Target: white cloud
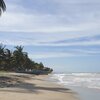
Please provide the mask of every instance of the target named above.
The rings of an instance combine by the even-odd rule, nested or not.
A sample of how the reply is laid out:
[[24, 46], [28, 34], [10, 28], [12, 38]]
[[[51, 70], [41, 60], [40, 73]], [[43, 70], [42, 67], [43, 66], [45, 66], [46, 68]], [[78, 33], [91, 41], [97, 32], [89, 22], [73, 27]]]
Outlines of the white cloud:
[[52, 58], [56, 58], [67, 57], [80, 56], [88, 56], [86, 55], [90, 56], [96, 54], [100, 54], [100, 51], [94, 50], [96, 51], [92, 50], [88, 50], [76, 49], [72, 50], [74, 51], [66, 52], [38, 52], [33, 54], [29, 54], [29, 57], [32, 59], [39, 59]]
[[66, 24], [68, 23], [61, 24], [63, 23], [62, 18], [58, 17], [60, 16], [57, 17], [57, 15], [33, 15], [35, 14], [31, 15], [33, 14], [26, 15], [28, 14], [14, 13], [5, 13], [0, 20], [0, 27], [1, 25], [0, 31], [7, 31], [16, 32], [14, 31], [21, 32], [42, 32], [46, 33], [50, 32], [48, 33], [55, 32], [71, 32], [76, 31], [74, 32], [81, 31], [86, 31], [91, 30], [95, 29], [94, 30], [98, 29], [100, 25], [99, 26], [100, 19], [94, 20], [91, 22], [92, 21], [88, 22], [87, 21], [85, 22], [79, 22], [81, 23], [74, 25], [76, 24], [70, 25], [72, 24]]
[[74, 43], [50, 43], [38, 44], [36, 45], [42, 46], [40, 45], [45, 46], [89, 46], [96, 45], [100, 45], [100, 41], [90, 41], [80, 42], [81, 41]]
[[28, 56], [33, 59], [37, 59], [50, 58], [54, 58], [63, 57], [67, 57], [76, 56], [73, 54], [69, 53], [65, 53], [59, 52], [61, 53], [51, 52], [53, 53], [47, 52], [49, 53], [39, 53], [41, 54], [37, 53], [39, 54], [33, 54], [32, 56], [32, 54]]
[[[73, 39], [73, 38], [90, 37], [96, 35], [100, 35], [100, 10], [99, 5], [100, 1], [98, 0], [72, 0], [49, 0], [43, 1], [39, 0], [35, 1], [29, 0], [29, 2], [33, 2], [33, 4], [38, 4], [32, 7], [34, 8], [27, 6], [26, 8], [24, 4], [22, 4], [23, 0], [10, 0], [12, 1], [7, 0], [7, 12], [3, 14], [1, 18], [0, 19], [0, 36], [1, 34], [0, 40], [3, 44], [10, 45], [21, 45], [44, 46], [55, 46], [53, 47], [60, 46], [58, 47], [67, 46], [85, 46], [100, 45], [100, 41], [98, 40], [87, 41], [81, 42], [80, 41], [73, 43], [75, 42], [67, 43], [51, 43], [56, 41]], [[62, 53], [62, 52], [58, 54], [54, 52], [55, 53], [50, 53], [50, 52], [46, 54], [45, 53], [37, 54], [34, 57], [35, 58], [44, 58], [59, 57], [72, 56], [76, 54], [68, 53]], [[84, 53], [88, 54], [88, 52], [91, 53], [95, 53], [95, 51], [91, 51], [79, 50], [80, 54]], [[46, 9], [45, 8], [45, 7], [40, 10], [39, 5], [40, 3], [42, 8], [44, 6], [41, 4], [47, 4], [46, 6], [50, 8]], [[56, 4], [56, 6], [53, 6], [53, 4]], [[54, 12], [52, 10], [53, 8]], [[29, 56], [31, 56], [33, 57], [32, 55]]]
[[87, 41], [79, 42], [81, 41], [75, 42], [69, 42], [59, 43], [61, 42], [58, 43], [54, 42], [56, 43], [52, 43], [52, 41], [47, 41], [49, 42], [46, 41], [47, 39], [44, 41], [37, 39], [39, 40], [34, 40], [29, 38], [28, 40], [27, 38], [25, 39], [20, 40], [22, 39], [5, 39], [1, 38], [0, 40], [0, 44], [1, 43], [8, 45], [15, 45], [13, 46], [21, 44], [19, 45], [22, 45], [29, 46], [27, 45], [38, 46], [55, 46], [53, 47], [57, 46], [61, 47], [66, 46], [87, 46], [100, 45], [100, 40], [98, 40]]

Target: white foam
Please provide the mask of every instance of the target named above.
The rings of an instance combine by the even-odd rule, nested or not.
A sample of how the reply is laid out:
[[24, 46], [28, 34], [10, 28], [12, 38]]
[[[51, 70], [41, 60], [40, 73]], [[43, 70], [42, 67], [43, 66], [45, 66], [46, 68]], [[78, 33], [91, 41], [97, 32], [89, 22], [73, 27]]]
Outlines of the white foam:
[[100, 74], [98, 73], [71, 73], [69, 74], [54, 74], [52, 78], [54, 78], [58, 80], [59, 80], [60, 84], [62, 84], [70, 86], [79, 86], [91, 88], [96, 88], [100, 89]]

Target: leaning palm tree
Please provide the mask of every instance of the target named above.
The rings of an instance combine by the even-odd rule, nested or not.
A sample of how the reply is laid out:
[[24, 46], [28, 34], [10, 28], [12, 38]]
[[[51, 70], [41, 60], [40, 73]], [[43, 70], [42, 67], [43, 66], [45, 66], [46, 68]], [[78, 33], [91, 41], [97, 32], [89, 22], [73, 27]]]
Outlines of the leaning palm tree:
[[0, 0], [0, 16], [2, 13], [3, 12], [6, 10], [6, 6], [4, 0]]

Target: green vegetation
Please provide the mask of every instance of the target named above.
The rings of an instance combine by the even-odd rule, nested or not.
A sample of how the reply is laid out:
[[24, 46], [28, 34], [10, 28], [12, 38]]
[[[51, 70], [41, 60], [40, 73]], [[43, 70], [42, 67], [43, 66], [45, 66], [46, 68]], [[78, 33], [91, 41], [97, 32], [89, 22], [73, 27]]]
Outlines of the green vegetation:
[[12, 51], [6, 48], [7, 47], [1, 44], [0, 45], [0, 71], [9, 71], [20, 72], [38, 74], [47, 74], [52, 72], [54, 70], [52, 69], [47, 67], [43, 67], [45, 66], [41, 63], [36, 63], [36, 62], [31, 60], [28, 56], [28, 53], [23, 51], [23, 47], [21, 46], [16, 46], [14, 51]]
[[6, 10], [6, 6], [4, 0], [0, 0], [0, 16], [2, 13], [3, 12]]

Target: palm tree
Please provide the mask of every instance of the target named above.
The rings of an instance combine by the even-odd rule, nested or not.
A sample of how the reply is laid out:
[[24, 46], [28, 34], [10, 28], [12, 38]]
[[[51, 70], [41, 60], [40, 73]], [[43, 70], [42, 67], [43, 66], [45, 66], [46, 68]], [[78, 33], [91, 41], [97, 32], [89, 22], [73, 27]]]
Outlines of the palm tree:
[[2, 69], [3, 68], [5, 56], [4, 55], [5, 45], [4, 47], [1, 43], [0, 46], [0, 69]]
[[4, 55], [5, 45], [4, 47], [1, 43], [0, 46], [0, 63], [2, 59], [3, 61]]
[[25, 61], [25, 58], [27, 58], [27, 53], [23, 52], [23, 47], [21, 46], [16, 46], [15, 48], [17, 49], [13, 52], [13, 56], [15, 67], [20, 70], [23, 69]]
[[11, 70], [12, 65], [11, 67], [12, 57], [12, 53], [9, 49], [5, 49], [4, 53], [5, 55], [5, 68], [3, 69], [7, 70]]
[[0, 16], [2, 13], [3, 12], [6, 10], [6, 6], [4, 0], [0, 0]]

